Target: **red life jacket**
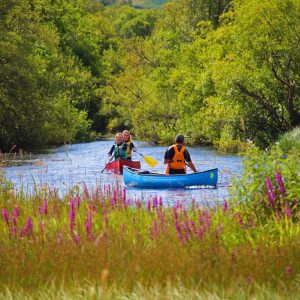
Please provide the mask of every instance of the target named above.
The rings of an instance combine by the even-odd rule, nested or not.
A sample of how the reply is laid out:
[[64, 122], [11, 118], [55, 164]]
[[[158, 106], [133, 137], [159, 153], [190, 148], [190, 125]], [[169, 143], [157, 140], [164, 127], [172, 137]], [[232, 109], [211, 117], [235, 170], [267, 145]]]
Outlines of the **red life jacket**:
[[175, 145], [173, 145], [175, 153], [175, 154], [171, 162], [167, 164], [166, 174], [169, 174], [169, 170], [172, 169], [183, 169], [186, 173], [186, 168], [184, 154], [185, 148], [183, 145], [182, 147], [179, 151], [178, 148], [178, 147], [175, 143]]

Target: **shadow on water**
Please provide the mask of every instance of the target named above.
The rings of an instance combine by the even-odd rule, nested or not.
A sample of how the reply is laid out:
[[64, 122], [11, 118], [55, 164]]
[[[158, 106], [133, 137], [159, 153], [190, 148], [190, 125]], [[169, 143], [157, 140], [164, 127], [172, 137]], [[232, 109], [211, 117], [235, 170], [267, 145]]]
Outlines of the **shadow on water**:
[[[206, 147], [187, 147], [190, 153], [193, 161], [199, 171], [215, 168], [219, 168], [218, 181], [218, 187], [215, 189], [202, 187], [200, 188], [196, 187], [181, 189], [142, 189], [126, 187], [124, 185], [122, 176], [100, 172], [108, 161], [108, 152], [114, 140], [96, 141], [95, 142], [69, 145], [66, 145], [37, 153], [23, 154], [22, 158], [17, 155], [13, 158], [5, 161], [5, 172], [6, 176], [14, 185], [17, 190], [23, 189], [24, 192], [29, 194], [33, 192], [35, 184], [40, 188], [46, 186], [52, 189], [58, 189], [61, 196], [66, 193], [75, 186], [81, 187], [85, 184], [89, 189], [93, 189], [97, 186], [104, 187], [102, 186], [116, 185], [126, 189], [127, 198], [134, 200], [146, 201], [156, 197], [161, 197], [165, 205], [171, 205], [178, 201], [194, 202], [206, 205], [213, 205], [219, 202], [223, 202], [228, 196], [228, 186], [230, 186], [230, 178], [236, 176], [242, 168], [241, 157], [236, 155], [222, 155], [215, 152], [212, 148]], [[155, 168], [151, 168], [141, 159], [142, 169], [162, 173], [166, 170], [163, 161], [164, 154], [167, 147], [159, 146], [154, 146], [148, 143], [141, 141], [135, 141], [138, 151], [144, 155], [153, 157], [159, 162]], [[134, 152], [133, 160], [140, 160], [140, 156]]]

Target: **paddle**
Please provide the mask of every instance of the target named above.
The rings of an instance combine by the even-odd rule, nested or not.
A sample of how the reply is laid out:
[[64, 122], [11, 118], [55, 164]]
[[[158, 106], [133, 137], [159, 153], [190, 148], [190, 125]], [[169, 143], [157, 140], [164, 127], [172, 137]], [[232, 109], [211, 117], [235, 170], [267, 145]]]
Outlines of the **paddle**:
[[108, 163], [106, 163], [104, 167], [101, 171], [100, 173], [104, 173], [103, 172], [106, 168], [106, 167], [112, 160], [114, 156], [112, 156], [111, 158], [110, 156]]
[[136, 153], [137, 153], [142, 156], [146, 164], [147, 163], [150, 167], [154, 168], [153, 167], [157, 165], [158, 161], [153, 158], [148, 156], [144, 156], [144, 155], [136, 151]]
[[[185, 162], [185, 165], [189, 167], [191, 170], [195, 172], [189, 164]], [[197, 172], [199, 172], [198, 169]]]

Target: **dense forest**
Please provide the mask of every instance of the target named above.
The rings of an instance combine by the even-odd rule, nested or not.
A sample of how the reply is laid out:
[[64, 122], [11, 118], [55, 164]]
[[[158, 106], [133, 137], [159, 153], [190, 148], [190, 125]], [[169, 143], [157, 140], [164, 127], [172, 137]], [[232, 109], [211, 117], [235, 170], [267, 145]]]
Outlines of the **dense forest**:
[[130, 129], [135, 137], [157, 143], [169, 143], [178, 132], [189, 136], [189, 144], [210, 144], [223, 151], [236, 151], [241, 148], [244, 141], [250, 139], [262, 148], [270, 144], [282, 134], [300, 124], [300, 0], [173, 0], [158, 8], [141, 8], [131, 2], [123, 2], [88, 0], [0, 0], [0, 151], [9, 151], [15, 144], [17, 148], [29, 149], [68, 142], [94, 140], [106, 134], [114, 133], [125, 128]]

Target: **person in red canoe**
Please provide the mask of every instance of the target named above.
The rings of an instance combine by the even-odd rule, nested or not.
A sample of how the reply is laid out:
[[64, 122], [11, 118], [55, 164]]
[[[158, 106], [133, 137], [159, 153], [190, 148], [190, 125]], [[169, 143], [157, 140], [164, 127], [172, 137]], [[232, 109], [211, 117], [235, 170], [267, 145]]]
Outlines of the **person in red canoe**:
[[164, 173], [169, 174], [186, 174], [186, 163], [194, 172], [198, 172], [197, 171], [192, 161], [189, 153], [187, 149], [185, 148], [184, 143], [184, 136], [180, 134], [177, 134], [175, 140], [175, 144], [171, 146], [166, 150], [164, 158], [164, 164], [167, 164], [166, 172]]
[[137, 150], [134, 144], [133, 144], [131, 135], [129, 131], [127, 130], [125, 130], [122, 132], [123, 136], [123, 140], [125, 144], [127, 144], [126, 154], [127, 156], [126, 160], [132, 160], [132, 151], [136, 152]]
[[125, 143], [124, 142], [122, 133], [117, 133], [115, 136], [115, 142], [112, 146], [108, 154], [110, 158], [109, 160], [111, 160], [113, 158], [116, 160], [120, 158], [125, 159], [127, 158], [127, 153], [126, 155], [127, 148], [127, 144]]

